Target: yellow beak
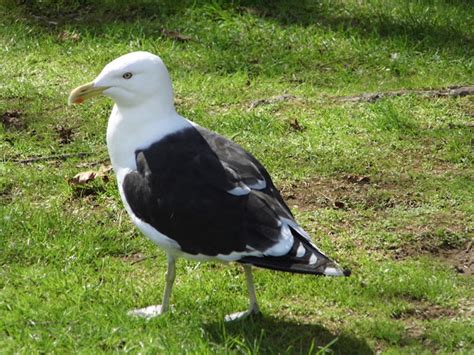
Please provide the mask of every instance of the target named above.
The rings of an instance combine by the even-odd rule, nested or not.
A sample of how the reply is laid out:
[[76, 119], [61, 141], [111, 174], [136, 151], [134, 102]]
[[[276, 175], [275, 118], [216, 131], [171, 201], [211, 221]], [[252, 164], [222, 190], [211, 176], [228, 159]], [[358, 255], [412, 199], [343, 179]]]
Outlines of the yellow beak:
[[69, 105], [75, 104], [79, 104], [92, 97], [98, 96], [104, 91], [110, 87], [106, 86], [94, 86], [94, 82], [91, 82], [80, 86], [71, 91], [68, 100]]

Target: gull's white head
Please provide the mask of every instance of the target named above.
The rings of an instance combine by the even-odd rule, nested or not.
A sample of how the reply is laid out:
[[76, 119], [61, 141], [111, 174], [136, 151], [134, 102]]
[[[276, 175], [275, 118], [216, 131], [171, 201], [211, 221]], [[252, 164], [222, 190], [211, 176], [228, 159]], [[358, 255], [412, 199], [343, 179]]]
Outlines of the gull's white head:
[[69, 104], [79, 104], [91, 97], [103, 94], [113, 99], [118, 107], [128, 107], [140, 105], [147, 102], [151, 102], [162, 107], [162, 109], [173, 108], [173, 95], [172, 84], [167, 70], [161, 58], [157, 56], [147, 52], [140, 51], [127, 54], [120, 57], [107, 64], [98, 76], [90, 83], [81, 86], [73, 90], [70, 95], [68, 100]]

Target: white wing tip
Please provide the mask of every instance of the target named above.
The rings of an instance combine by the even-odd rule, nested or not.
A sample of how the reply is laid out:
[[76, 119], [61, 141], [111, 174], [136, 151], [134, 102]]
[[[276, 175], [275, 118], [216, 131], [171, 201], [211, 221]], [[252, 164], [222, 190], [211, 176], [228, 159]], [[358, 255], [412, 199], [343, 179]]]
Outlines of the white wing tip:
[[300, 245], [298, 247], [296, 255], [297, 258], [300, 258], [304, 256], [306, 252], [306, 250], [303, 245], [303, 244], [300, 243]]
[[329, 266], [331, 267], [326, 267], [324, 271], [324, 275], [329, 276], [344, 276], [345, 274], [345, 272], [340, 269], [336, 268], [337, 267]]

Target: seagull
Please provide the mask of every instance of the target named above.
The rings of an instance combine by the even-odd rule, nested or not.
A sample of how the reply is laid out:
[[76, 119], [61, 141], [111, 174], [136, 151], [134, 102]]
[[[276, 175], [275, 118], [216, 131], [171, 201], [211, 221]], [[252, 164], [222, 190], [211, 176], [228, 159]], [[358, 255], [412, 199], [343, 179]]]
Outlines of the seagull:
[[176, 112], [171, 79], [161, 58], [151, 53], [140, 51], [124, 55], [110, 62], [92, 82], [78, 87], [71, 92], [68, 100], [69, 104], [78, 104], [101, 94], [111, 98], [115, 103], [108, 121], [106, 137], [108, 151], [124, 206], [135, 226], [167, 254], [167, 268], [162, 304], [133, 310], [129, 314], [149, 318], [169, 312], [171, 292], [175, 278], [175, 265], [178, 258], [206, 261], [237, 262], [243, 265], [248, 290], [249, 306], [246, 311], [234, 313], [225, 317], [225, 321], [233, 321], [259, 313], [251, 266], [289, 272], [331, 276], [349, 276], [349, 271], [343, 269], [314, 245], [309, 235], [296, 221], [264, 166], [251, 154], [234, 142], [187, 119]]

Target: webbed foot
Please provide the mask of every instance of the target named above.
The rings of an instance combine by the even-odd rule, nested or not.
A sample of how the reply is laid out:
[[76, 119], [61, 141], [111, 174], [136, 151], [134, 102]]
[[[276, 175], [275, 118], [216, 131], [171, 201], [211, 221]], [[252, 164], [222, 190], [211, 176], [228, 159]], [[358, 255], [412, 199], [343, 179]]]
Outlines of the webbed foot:
[[152, 318], [157, 317], [167, 312], [163, 309], [162, 305], [152, 305], [150, 306], [138, 309], [131, 310], [126, 313], [131, 316], [140, 317], [148, 319]]

